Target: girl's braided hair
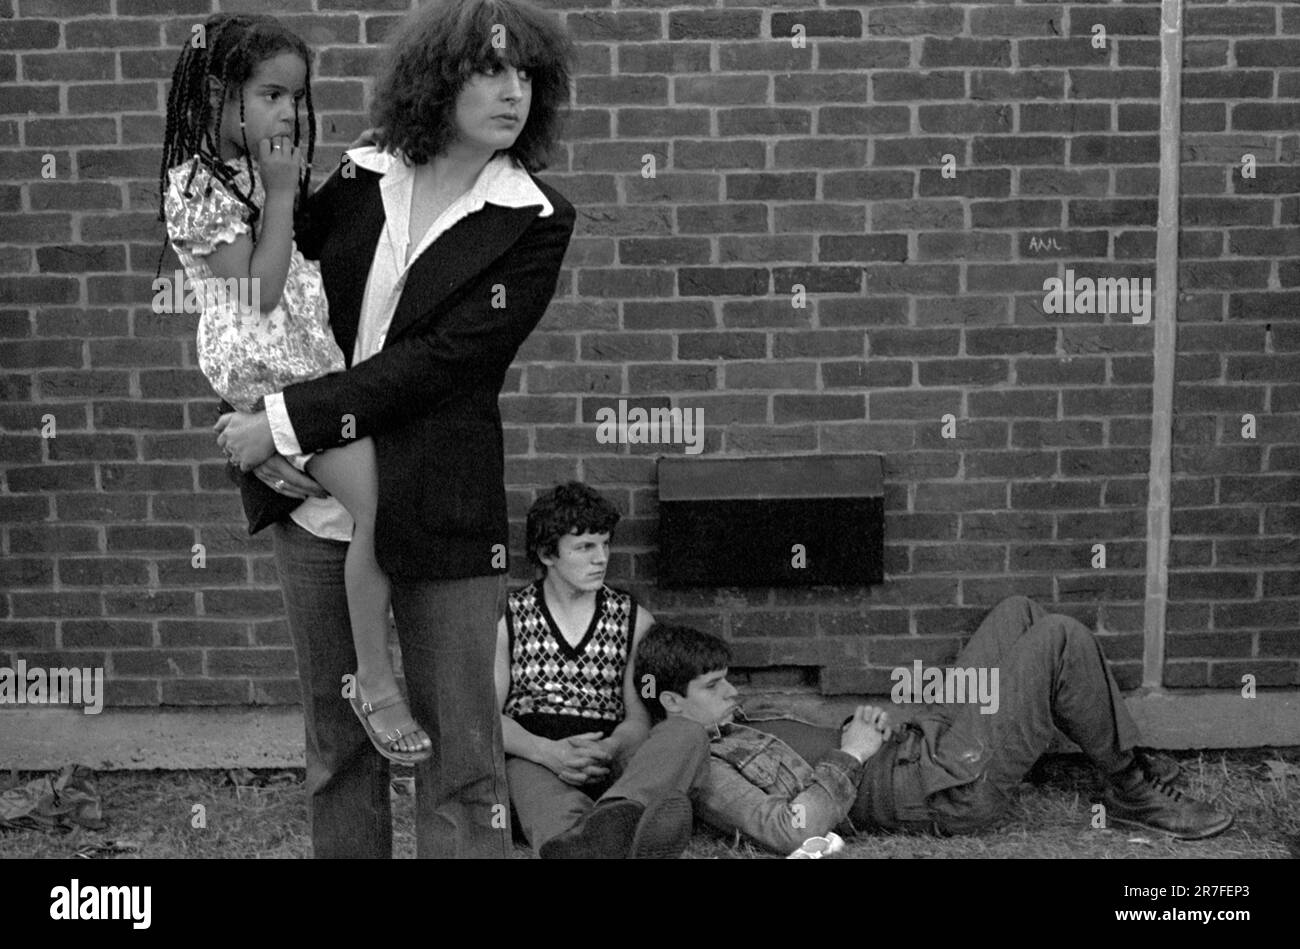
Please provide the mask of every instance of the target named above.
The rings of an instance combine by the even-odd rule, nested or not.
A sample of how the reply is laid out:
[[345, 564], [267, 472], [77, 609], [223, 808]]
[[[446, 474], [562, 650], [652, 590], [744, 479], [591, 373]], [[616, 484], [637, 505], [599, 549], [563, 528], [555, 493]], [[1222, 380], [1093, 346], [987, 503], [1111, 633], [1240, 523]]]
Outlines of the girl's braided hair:
[[[252, 14], [216, 14], [205, 20], [200, 31], [186, 41], [173, 73], [168, 99], [162, 161], [159, 176], [159, 221], [163, 221], [168, 172], [181, 163], [197, 158], [184, 185], [186, 198], [200, 163], [250, 210], [250, 223], [255, 224], [260, 213], [252, 199], [255, 188], [255, 174], [246, 136], [243, 140], [243, 156], [250, 175], [250, 191], [246, 195], [237, 185], [237, 174], [221, 160], [214, 129], [219, 133], [226, 103], [232, 89], [238, 91], [242, 134], [244, 114], [243, 86], [262, 62], [285, 51], [299, 54], [306, 65], [305, 100], [307, 119], [307, 169], [300, 184], [299, 205], [307, 197], [316, 135], [316, 122], [311, 96], [311, 54], [304, 41], [272, 17]], [[214, 114], [209, 89], [209, 76], [223, 84], [219, 104]], [[299, 118], [295, 114], [294, 145], [299, 146], [302, 137]]]

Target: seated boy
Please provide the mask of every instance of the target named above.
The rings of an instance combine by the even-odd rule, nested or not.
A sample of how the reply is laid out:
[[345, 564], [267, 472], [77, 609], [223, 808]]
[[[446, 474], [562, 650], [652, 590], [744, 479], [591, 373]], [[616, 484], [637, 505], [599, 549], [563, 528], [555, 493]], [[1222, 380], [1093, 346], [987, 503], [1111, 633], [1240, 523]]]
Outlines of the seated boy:
[[[535, 501], [526, 518], [527, 557], [542, 570], [542, 577], [508, 596], [506, 614], [498, 624], [495, 681], [502, 712], [502, 729], [510, 797], [528, 842], [543, 856], [676, 856], [690, 839], [690, 802], [674, 789], [673, 769], [656, 758], [662, 737], [633, 763], [633, 754], [646, 743], [651, 723], [632, 680], [632, 658], [653, 617], [630, 594], [604, 585], [611, 536], [620, 516], [612, 504], [585, 484], [574, 482], [555, 488]], [[544, 846], [591, 814], [597, 797], [605, 803], [593, 826], [602, 840], [613, 837], [616, 852], [576, 853]], [[696, 771], [701, 764], [674, 753], [675, 767]]]
[[1229, 827], [1233, 818], [1170, 787], [1177, 770], [1161, 772], [1136, 748], [1139, 736], [1093, 634], [1073, 618], [1050, 614], [1025, 597], [1011, 597], [991, 610], [954, 665], [1000, 669], [1000, 705], [994, 714], [981, 714], [978, 704], [925, 706], [916, 723], [894, 727], [880, 710], [862, 706], [841, 731], [786, 720], [736, 724], [736, 690], [726, 680], [730, 650], [718, 637], [685, 627], [656, 625], [639, 644], [635, 679], [655, 684], [652, 718], [688, 718], [709, 735], [709, 766], [695, 781], [696, 814], [726, 832], [737, 830], [772, 850], [789, 853], [811, 836], [872, 830], [953, 833], [978, 832], [1004, 819], [1014, 789], [1049, 745], [1058, 726], [1106, 775], [1106, 820], [1189, 839], [1211, 837]]

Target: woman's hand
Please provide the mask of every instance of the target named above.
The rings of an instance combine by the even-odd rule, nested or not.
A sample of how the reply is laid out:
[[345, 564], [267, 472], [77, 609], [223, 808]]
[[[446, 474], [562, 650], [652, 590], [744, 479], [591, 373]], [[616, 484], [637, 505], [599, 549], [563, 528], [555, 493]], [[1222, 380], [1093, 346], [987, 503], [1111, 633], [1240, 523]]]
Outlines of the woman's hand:
[[233, 464], [238, 464], [241, 470], [247, 471], [258, 466], [276, 454], [277, 450], [266, 413], [263, 411], [255, 414], [236, 412], [222, 414], [213, 428], [218, 434], [217, 443]]
[[294, 467], [283, 455], [277, 454], [253, 469], [254, 475], [273, 490], [285, 496], [301, 499], [310, 497], [327, 498], [329, 494], [320, 484], [308, 475]]

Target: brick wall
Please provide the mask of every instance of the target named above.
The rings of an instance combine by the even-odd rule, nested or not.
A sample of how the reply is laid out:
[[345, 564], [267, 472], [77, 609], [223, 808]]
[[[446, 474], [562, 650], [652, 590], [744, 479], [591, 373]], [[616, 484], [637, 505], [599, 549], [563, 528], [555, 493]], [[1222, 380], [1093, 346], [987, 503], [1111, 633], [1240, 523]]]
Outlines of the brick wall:
[[[1122, 685], [1140, 681], [1153, 330], [1124, 316], [1045, 314], [1043, 281], [1071, 269], [1087, 277], [1154, 276], [1159, 158], [1159, 5], [1155, 3], [804, 3], [548, 0], [580, 45], [581, 61], [564, 153], [543, 176], [579, 206], [579, 221], [554, 304], [509, 374], [503, 399], [512, 516], [555, 481], [580, 476], [609, 493], [624, 511], [612, 581], [635, 589], [653, 609], [728, 635], [755, 682], [817, 682], [824, 691], [887, 691], [891, 666], [949, 659], [989, 605], [1010, 592], [1026, 592], [1098, 629]], [[162, 236], [155, 196], [166, 79], [192, 23], [211, 10], [264, 6], [195, 0], [0, 0], [0, 543], [0, 661], [106, 667], [110, 705], [294, 703], [298, 691], [267, 537], [248, 538], [210, 431], [217, 404], [195, 363], [192, 317], [151, 313], [151, 280]], [[1179, 317], [1167, 684], [1178, 687], [1300, 684], [1300, 196], [1300, 3], [1189, 3], [1186, 7]], [[654, 585], [655, 453], [676, 448], [598, 445], [594, 414], [617, 400], [704, 409], [708, 453], [883, 452], [886, 472], [886, 584], [869, 589], [659, 591]], [[315, 47], [322, 174], [360, 128], [380, 41], [408, 0], [277, 0], [272, 6]], [[1106, 569], [1091, 567], [1096, 543], [1106, 544]], [[807, 307], [792, 306], [792, 285], [807, 287]]]

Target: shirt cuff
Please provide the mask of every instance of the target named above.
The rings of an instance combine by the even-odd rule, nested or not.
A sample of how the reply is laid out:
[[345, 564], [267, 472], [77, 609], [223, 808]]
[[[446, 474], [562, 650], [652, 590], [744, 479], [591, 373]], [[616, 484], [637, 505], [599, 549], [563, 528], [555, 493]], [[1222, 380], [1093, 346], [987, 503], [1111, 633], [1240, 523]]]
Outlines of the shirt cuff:
[[857, 778], [865, 764], [852, 755], [839, 749], [830, 749], [820, 759], [822, 763], [826, 763], [836, 767], [852, 779]]
[[283, 392], [265, 395], [265, 409], [277, 450], [280, 454], [291, 457], [303, 453], [285, 407]]

